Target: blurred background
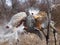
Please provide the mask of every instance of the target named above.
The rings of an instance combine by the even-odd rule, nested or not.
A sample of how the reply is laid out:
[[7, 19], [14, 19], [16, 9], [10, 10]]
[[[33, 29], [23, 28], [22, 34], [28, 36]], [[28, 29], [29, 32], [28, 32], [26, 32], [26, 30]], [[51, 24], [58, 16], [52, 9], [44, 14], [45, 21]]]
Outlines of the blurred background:
[[[13, 15], [21, 11], [24, 11], [28, 8], [34, 6], [32, 7], [39, 8], [39, 10], [47, 11], [47, 1], [45, 0], [0, 0], [0, 25], [4, 25], [5, 24], [10, 20]], [[55, 4], [56, 6], [54, 8], [53, 7], [51, 12], [52, 16], [52, 20], [55, 21], [56, 25], [54, 25], [58, 28], [60, 28], [60, 19], [59, 21], [60, 17], [60, 0], [56, 1], [58, 0], [50, 0], [49, 3], [50, 1], [50, 6]]]
[[[22, 11], [26, 11], [26, 9], [30, 8], [30, 7], [35, 7], [35, 8], [38, 8], [40, 11], [46, 11], [47, 12], [47, 10], [48, 9], [47, 6], [49, 5], [47, 4], [47, 0], [0, 0], [0, 35], [3, 31], [2, 31], [3, 29], [2, 29], [3, 28], [2, 26], [3, 26], [9, 22], [11, 18], [15, 14]], [[59, 29], [60, 29], [60, 0], [49, 0], [49, 4], [52, 9], [51, 9], [51, 16], [52, 18], [51, 18], [55, 22], [55, 26], [57, 29], [59, 33], [58, 37], [59, 45], [60, 45], [60, 30]], [[22, 36], [21, 39], [23, 39], [23, 41], [22, 42], [24, 42], [24, 37], [25, 37], [26, 40], [25, 40], [25, 42], [28, 42], [27, 40], [32, 40], [30, 37], [32, 37], [30, 36], [31, 34], [28, 34], [28, 37], [26, 38], [26, 36]], [[37, 43], [39, 42], [40, 43], [40, 41], [38, 41], [40, 38], [37, 38], [37, 36], [35, 36], [36, 39], [33, 40], [32, 42], [34, 42], [35, 40], [38, 39], [38, 40], [37, 40], [38, 42]], [[54, 41], [52, 40], [53, 39], [51, 35], [51, 41], [50, 41], [51, 42], [51, 45], [53, 45], [52, 43], [54, 43]], [[32, 36], [34, 36], [33, 34]], [[44, 41], [42, 41], [44, 43]], [[23, 43], [25, 45], [25, 44]], [[1, 45], [3, 45], [1, 44]], [[44, 44], [44, 45], [46, 45]], [[5, 30], [5, 29], [4, 30]], [[51, 34], [52, 34], [52, 33]], [[23, 38], [22, 38], [23, 37]], [[30, 38], [30, 39], [29, 38]], [[45, 39], [45, 38], [44, 38]], [[5, 44], [5, 43], [4, 43]], [[30, 44], [31, 44], [31, 43]]]

